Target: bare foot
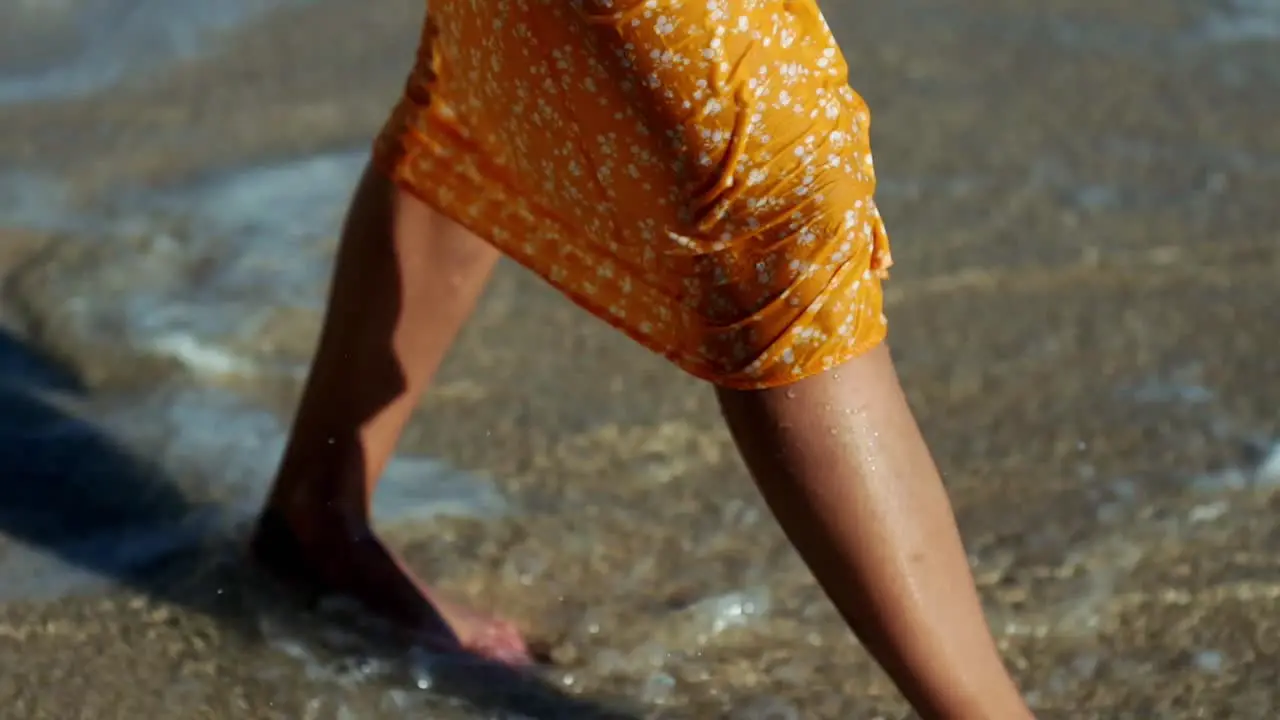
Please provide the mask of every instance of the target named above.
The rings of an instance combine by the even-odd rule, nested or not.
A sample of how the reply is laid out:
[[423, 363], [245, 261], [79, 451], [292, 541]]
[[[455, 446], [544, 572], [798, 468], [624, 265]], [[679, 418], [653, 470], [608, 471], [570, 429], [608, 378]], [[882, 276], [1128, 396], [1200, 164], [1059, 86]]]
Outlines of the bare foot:
[[326, 529], [303, 537], [279, 510], [269, 509], [262, 516], [252, 538], [250, 552], [255, 561], [274, 576], [303, 591], [317, 595], [341, 596], [357, 601], [373, 614], [417, 633], [424, 644], [436, 650], [465, 652], [508, 665], [530, 665], [530, 652], [516, 627], [510, 622], [477, 613], [460, 605], [444, 601], [414, 577], [413, 572], [366, 527], [352, 532], [347, 524], [336, 521], [326, 524]]

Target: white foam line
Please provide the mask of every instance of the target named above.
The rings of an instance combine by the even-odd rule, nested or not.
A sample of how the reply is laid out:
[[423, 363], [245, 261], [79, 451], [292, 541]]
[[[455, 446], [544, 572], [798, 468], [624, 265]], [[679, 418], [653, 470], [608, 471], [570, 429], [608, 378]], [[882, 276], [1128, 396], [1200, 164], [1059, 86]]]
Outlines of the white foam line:
[[1266, 486], [1275, 486], [1280, 485], [1280, 442], [1273, 444], [1270, 451], [1264, 458], [1255, 471], [1255, 484]]
[[197, 338], [187, 333], [178, 333], [158, 336], [150, 343], [155, 350], [176, 360], [184, 366], [197, 373], [216, 376], [252, 376], [257, 368], [256, 363], [212, 345], [202, 342]]

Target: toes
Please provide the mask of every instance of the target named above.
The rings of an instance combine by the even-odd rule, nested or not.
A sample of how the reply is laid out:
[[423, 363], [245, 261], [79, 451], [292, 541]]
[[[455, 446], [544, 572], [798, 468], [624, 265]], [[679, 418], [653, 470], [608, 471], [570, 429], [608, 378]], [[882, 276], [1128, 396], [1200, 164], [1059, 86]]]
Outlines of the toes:
[[250, 553], [269, 572], [308, 594], [338, 594], [354, 598], [375, 614], [404, 627], [416, 629], [424, 646], [445, 653], [463, 652], [505, 665], [516, 667], [533, 665], [534, 659], [518, 628], [511, 622], [491, 618], [433, 600], [430, 592], [372, 533], [355, 542], [346, 534], [332, 544], [304, 546], [279, 514], [269, 510], [262, 517], [250, 541]]
[[478, 629], [466, 644], [471, 651], [486, 658], [503, 664], [515, 666], [525, 666], [533, 663], [532, 655], [517, 628], [511, 623], [504, 621], [495, 621]]
[[472, 652], [494, 662], [513, 667], [524, 667], [531, 666], [534, 662], [532, 657], [527, 650], [523, 648], [523, 644], [515, 645], [503, 643], [499, 644], [491, 644], [475, 647]]

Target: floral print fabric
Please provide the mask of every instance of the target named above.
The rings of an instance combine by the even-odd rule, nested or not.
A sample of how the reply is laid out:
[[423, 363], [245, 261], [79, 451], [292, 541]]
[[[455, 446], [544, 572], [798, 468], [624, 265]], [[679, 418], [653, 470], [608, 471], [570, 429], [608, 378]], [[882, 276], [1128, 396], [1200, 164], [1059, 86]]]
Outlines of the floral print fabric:
[[846, 62], [813, 0], [432, 0], [416, 64], [402, 98], [376, 143], [375, 162], [405, 188], [547, 280], [580, 305], [699, 378], [740, 390], [783, 385], [832, 367], [881, 343], [886, 333], [881, 282], [891, 264], [888, 241], [875, 203], [867, 105], [848, 85]]

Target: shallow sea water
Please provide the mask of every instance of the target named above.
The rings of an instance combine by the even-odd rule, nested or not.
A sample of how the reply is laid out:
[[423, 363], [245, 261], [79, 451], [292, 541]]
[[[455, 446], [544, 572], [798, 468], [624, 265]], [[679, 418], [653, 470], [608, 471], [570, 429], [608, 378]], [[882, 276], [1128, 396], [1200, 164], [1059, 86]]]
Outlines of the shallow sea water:
[[[249, 163], [214, 163], [160, 186], [134, 176], [84, 194], [74, 168], [42, 166], [40, 152], [13, 150], [0, 161], [0, 245], [29, 232], [49, 239], [4, 266], [0, 345], [0, 677], [0, 699], [20, 717], [71, 717], [67, 708], [91, 708], [97, 717], [150, 716], [180, 707], [187, 717], [382, 718], [726, 717], [741, 720], [908, 717], [889, 684], [847, 635], [756, 499], [705, 392], [598, 326], [513, 268], [504, 267], [375, 498], [377, 520], [414, 566], [456, 595], [514, 616], [547, 661], [530, 677], [443, 661], [337, 603], [303, 607], [239, 561], [239, 542], [266, 490], [319, 324], [336, 230], [372, 128], [358, 122], [300, 154], [292, 133], [262, 118], [263, 150]], [[899, 262], [889, 299], [903, 375], [951, 485], [992, 624], [1029, 697], [1046, 718], [1275, 717], [1280, 654], [1270, 641], [1280, 589], [1273, 501], [1280, 486], [1280, 356], [1274, 351], [1280, 139], [1273, 128], [1280, 81], [1276, 2], [1141, 3], [1127, 10], [1085, 0], [1056, 2], [1035, 11], [993, 0], [964, 12], [924, 0], [886, 8], [827, 9], [878, 116], [878, 159]], [[214, 72], [242, 39], [317, 17], [362, 15], [335, 2], [19, 0], [0, 9], [0, 106], [60, 112], [126, 86], [140, 104], [174, 67]], [[290, 89], [312, 82], [305, 68], [263, 63]], [[289, 42], [299, 56], [329, 52], [324, 39]], [[339, 96], [364, 78], [318, 79]], [[546, 354], [547, 337], [559, 337], [572, 353]], [[389, 5], [412, 28], [410, 2]]]

